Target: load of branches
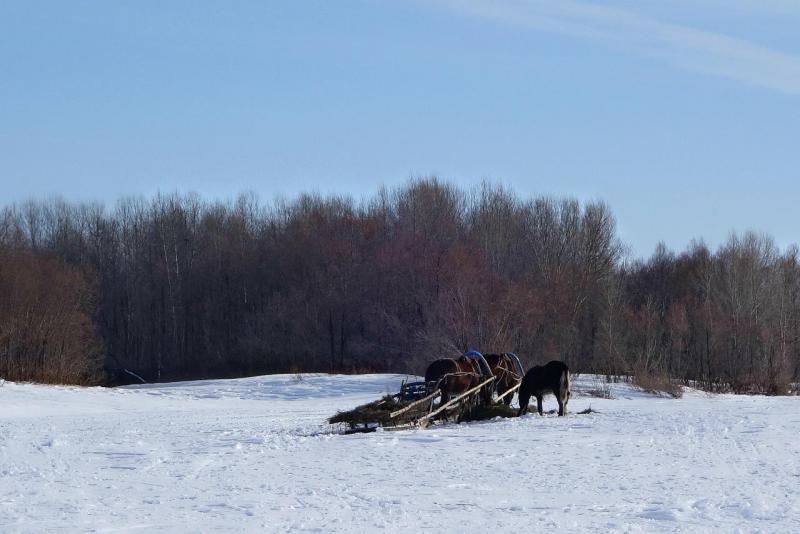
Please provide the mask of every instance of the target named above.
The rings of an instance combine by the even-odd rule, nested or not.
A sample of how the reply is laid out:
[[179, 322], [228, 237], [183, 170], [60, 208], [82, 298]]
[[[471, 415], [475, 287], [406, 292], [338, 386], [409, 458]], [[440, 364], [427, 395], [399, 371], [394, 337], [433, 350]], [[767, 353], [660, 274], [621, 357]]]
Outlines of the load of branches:
[[[351, 429], [359, 426], [372, 425], [377, 424], [381, 426], [389, 426], [392, 420], [390, 414], [409, 405], [410, 401], [400, 401], [395, 395], [386, 395], [382, 399], [359, 406], [351, 410], [340, 412], [328, 419], [329, 424], [347, 424]], [[406, 420], [418, 414], [409, 414], [408, 418], [404, 418], [403, 422], [408, 422], [412, 419]]]

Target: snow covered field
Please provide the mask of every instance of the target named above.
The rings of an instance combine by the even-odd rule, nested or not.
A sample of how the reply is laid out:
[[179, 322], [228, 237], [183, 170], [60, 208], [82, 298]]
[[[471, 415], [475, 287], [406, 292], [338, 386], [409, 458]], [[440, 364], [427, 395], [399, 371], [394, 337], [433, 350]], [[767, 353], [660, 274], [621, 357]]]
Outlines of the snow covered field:
[[[275, 376], [113, 389], [54, 387], [6, 383], [0, 387], [0, 532], [168, 532], [397, 531], [476, 532], [569, 531], [634, 532], [800, 532], [800, 399], [702, 394], [690, 391], [680, 400], [655, 398], [622, 385], [612, 386], [613, 400], [584, 397], [579, 392], [592, 386], [592, 379], [578, 379], [568, 417], [528, 415], [519, 419], [444, 426], [425, 430], [332, 436], [325, 417], [397, 390], [402, 376], [388, 375], [279, 377]], [[590, 405], [598, 414], [577, 415]], [[545, 409], [555, 408], [553, 397], [545, 400]]]

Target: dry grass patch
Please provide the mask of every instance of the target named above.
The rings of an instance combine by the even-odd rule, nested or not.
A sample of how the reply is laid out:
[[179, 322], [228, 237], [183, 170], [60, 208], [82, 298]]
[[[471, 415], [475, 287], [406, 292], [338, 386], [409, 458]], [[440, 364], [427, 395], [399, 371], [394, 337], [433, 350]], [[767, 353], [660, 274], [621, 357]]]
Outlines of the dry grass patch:
[[645, 391], [659, 395], [663, 395], [675, 398], [681, 398], [683, 394], [683, 390], [682, 386], [671, 379], [666, 373], [658, 372], [637, 372], [633, 378], [633, 384]]

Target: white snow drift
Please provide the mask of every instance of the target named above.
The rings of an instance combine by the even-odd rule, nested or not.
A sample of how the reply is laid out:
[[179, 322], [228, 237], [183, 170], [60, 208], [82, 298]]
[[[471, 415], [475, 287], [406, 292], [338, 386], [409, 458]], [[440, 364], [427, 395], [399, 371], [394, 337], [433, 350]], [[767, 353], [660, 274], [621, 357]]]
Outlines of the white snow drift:
[[[0, 387], [0, 532], [87, 531], [199, 532], [348, 531], [518, 532], [540, 530], [623, 532], [693, 531], [800, 532], [800, 397], [708, 396], [691, 390], [679, 401], [640, 394], [628, 386], [613, 386], [610, 401], [581, 395], [579, 390], [591, 387], [591, 379], [578, 379], [568, 417], [527, 415], [523, 418], [436, 427], [425, 430], [336, 436], [324, 420], [332, 414], [397, 390], [402, 377], [393, 375], [277, 377], [191, 382], [115, 389], [54, 387], [7, 383]], [[577, 415], [589, 405], [600, 413]], [[556, 407], [551, 397], [545, 408]]]

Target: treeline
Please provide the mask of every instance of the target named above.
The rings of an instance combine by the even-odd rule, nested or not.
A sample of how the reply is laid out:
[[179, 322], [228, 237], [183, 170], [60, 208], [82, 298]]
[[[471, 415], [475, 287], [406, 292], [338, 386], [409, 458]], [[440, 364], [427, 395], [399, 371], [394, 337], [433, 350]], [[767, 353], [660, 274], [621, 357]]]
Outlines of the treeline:
[[53, 383], [96, 383], [103, 379], [101, 372], [102, 358], [101, 347], [91, 315], [93, 311], [92, 290], [80, 269], [68, 265], [62, 260], [47, 253], [36, 254], [26, 249], [0, 249], [0, 378], [12, 380], [34, 380]]
[[575, 370], [608, 374], [670, 375], [709, 387], [781, 393], [798, 372], [800, 270], [795, 247], [782, 254], [768, 237], [751, 234], [733, 238], [714, 254], [700, 243], [678, 256], [660, 247], [649, 261], [627, 262], [607, 205], [548, 198], [521, 199], [508, 189], [485, 183], [469, 192], [435, 179], [425, 179], [357, 201], [345, 197], [304, 195], [295, 200], [262, 203], [247, 194], [232, 202], [207, 202], [193, 195], [124, 199], [113, 208], [59, 201], [33, 202], [7, 207], [0, 214], [0, 372], [4, 378], [75, 382], [182, 379], [300, 371], [376, 371], [421, 372], [429, 360], [469, 349], [518, 352], [527, 364], [562, 358]]

